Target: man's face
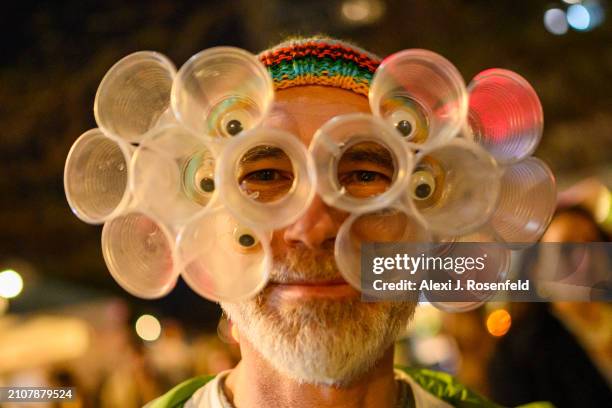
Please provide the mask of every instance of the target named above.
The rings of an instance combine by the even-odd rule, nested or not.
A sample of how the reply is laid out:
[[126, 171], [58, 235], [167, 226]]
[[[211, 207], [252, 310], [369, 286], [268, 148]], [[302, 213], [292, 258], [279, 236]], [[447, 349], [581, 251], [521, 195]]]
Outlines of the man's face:
[[[361, 303], [359, 292], [346, 283], [337, 269], [334, 259], [334, 242], [340, 227], [349, 214], [327, 206], [317, 195], [306, 213], [294, 223], [283, 229], [274, 232], [271, 243], [274, 265], [269, 284], [255, 299], [233, 303], [225, 302], [221, 305], [244, 338], [271, 364], [279, 371], [299, 381], [311, 383], [345, 384], [371, 368], [393, 342], [407, 323], [414, 310], [415, 303]], [[276, 93], [274, 106], [263, 125], [284, 130], [292, 134], [308, 146], [315, 132], [330, 119], [339, 115], [358, 112], [370, 112], [367, 98], [338, 88], [315, 86], [289, 88]], [[281, 153], [272, 151], [267, 154], [253, 154], [237, 173], [244, 191], [257, 194], [260, 200], [273, 200], [290, 190], [292, 182], [290, 159]], [[368, 196], [385, 190], [393, 177], [392, 164], [386, 162], [385, 157], [370, 146], [364, 146], [368, 153], [349, 155], [338, 164], [338, 180], [356, 195]]]

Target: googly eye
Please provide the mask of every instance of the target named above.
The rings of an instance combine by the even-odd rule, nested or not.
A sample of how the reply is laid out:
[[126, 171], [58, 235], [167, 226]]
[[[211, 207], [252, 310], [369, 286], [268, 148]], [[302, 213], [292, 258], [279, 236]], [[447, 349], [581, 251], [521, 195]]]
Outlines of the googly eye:
[[253, 231], [247, 228], [241, 226], [237, 226], [233, 232], [234, 240], [238, 247], [244, 250], [247, 249], [251, 249], [255, 247], [260, 243]]
[[187, 160], [183, 170], [182, 184], [183, 190], [186, 196], [193, 201], [202, 205], [207, 205], [211, 198], [215, 190], [214, 175], [214, 160], [211, 153], [207, 150], [195, 154]]
[[433, 175], [428, 171], [422, 170], [414, 172], [411, 178], [411, 190], [413, 198], [420, 201], [426, 200], [432, 196], [435, 190], [436, 186], [435, 180]]
[[203, 177], [199, 182], [200, 189], [204, 192], [209, 193], [213, 192], [215, 188], [214, 181], [214, 179], [210, 177]]
[[222, 135], [232, 137], [237, 135], [244, 130], [250, 128], [253, 121], [251, 114], [247, 110], [241, 109], [235, 109], [228, 112], [222, 117], [220, 125], [220, 132]]
[[242, 131], [250, 129], [255, 126], [259, 113], [256, 106], [250, 101], [244, 98], [238, 97], [228, 97], [217, 104], [212, 108], [207, 118], [209, 135], [216, 137], [233, 137], [239, 135]]
[[227, 133], [233, 136], [234, 136], [241, 132], [243, 129], [242, 123], [238, 120], [236, 119], [232, 119], [225, 125], [225, 129]]
[[410, 98], [396, 95], [396, 96], [384, 99], [381, 105], [381, 115], [391, 124], [396, 128], [400, 136], [413, 143], [419, 144], [428, 141], [429, 123], [427, 112], [420, 103]]
[[390, 119], [394, 126], [399, 132], [402, 136], [407, 138], [412, 139], [417, 129], [417, 125], [416, 121], [414, 117], [410, 112], [403, 110], [399, 110], [391, 114]]

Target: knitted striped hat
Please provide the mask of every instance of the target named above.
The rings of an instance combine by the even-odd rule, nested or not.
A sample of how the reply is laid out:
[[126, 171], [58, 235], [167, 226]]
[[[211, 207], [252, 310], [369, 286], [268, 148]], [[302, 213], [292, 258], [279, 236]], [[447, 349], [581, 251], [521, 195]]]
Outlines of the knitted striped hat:
[[275, 89], [283, 89], [296, 86], [311, 85], [321, 85], [341, 88], [363, 95], [367, 96], [370, 82], [376, 69], [380, 63], [380, 58], [377, 56], [349, 43], [327, 37], [318, 36], [314, 37], [288, 40], [260, 53], [258, 56], [261, 62], [266, 66], [272, 77]]

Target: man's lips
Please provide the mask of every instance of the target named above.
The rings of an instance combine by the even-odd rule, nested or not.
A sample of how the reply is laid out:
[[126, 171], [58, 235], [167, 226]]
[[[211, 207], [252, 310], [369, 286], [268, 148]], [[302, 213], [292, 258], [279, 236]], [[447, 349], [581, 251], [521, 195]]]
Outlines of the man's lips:
[[284, 299], [290, 300], [292, 299], [296, 300], [306, 298], [341, 298], [349, 296], [355, 296], [360, 293], [350, 286], [344, 279], [339, 278], [337, 279], [318, 281], [309, 281], [269, 282], [268, 289], [271, 296], [278, 296]]
[[281, 281], [277, 281], [273, 280], [269, 283], [272, 285], [284, 285], [291, 286], [289, 285], [308, 286], [324, 286], [343, 285], [348, 283], [344, 279], [340, 278], [333, 278], [335, 279], [321, 280], [299, 280]]

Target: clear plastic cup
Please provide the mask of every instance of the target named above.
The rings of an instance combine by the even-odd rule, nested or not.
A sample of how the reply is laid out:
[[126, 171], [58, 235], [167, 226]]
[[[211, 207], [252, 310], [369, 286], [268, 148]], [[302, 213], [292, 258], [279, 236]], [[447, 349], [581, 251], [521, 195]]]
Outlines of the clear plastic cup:
[[270, 235], [247, 227], [240, 223], [225, 209], [218, 209], [199, 214], [181, 229], [177, 242], [177, 251], [181, 264], [182, 276], [189, 286], [198, 294], [212, 301], [236, 301], [253, 297], [266, 286], [272, 265], [272, 258], [269, 243]]
[[492, 227], [500, 237], [504, 241], [511, 247], [519, 249], [539, 240], [550, 223], [556, 207], [556, 185], [554, 175], [548, 166], [542, 161], [534, 157], [530, 157], [522, 161], [505, 167], [501, 182], [501, 187], [499, 203], [492, 216], [490, 222]]
[[418, 211], [422, 214], [428, 225], [435, 234], [445, 236], [460, 236], [476, 230], [488, 221], [497, 203], [500, 187], [501, 172], [492, 156], [476, 144], [467, 140], [457, 138], [445, 144], [421, 150], [417, 155], [410, 187], [407, 191], [409, 199], [413, 200]]
[[280, 130], [258, 127], [236, 137], [225, 146], [218, 160], [215, 182], [218, 187], [220, 200], [234, 216], [244, 224], [256, 228], [271, 230], [281, 228], [294, 222], [309, 208], [316, 191], [316, 178], [313, 160], [303, 144], [296, 136]]
[[[337, 235], [334, 251], [336, 263], [341, 273], [348, 283], [358, 290], [362, 290], [361, 261], [362, 247], [363, 243], [405, 243], [428, 244], [431, 240], [431, 236], [423, 219], [415, 210], [409, 201], [406, 205], [398, 203], [387, 208], [370, 212], [350, 215], [343, 223]], [[420, 246], [415, 246], [414, 250], [419, 252]]]
[[413, 165], [413, 154], [391, 126], [384, 121], [371, 115], [360, 113], [337, 116], [327, 122], [315, 133], [309, 149], [315, 163], [317, 178], [318, 192], [328, 205], [350, 212], [366, 212], [388, 207], [394, 203], [406, 188]]
[[464, 80], [453, 64], [441, 56], [431, 51], [419, 49], [409, 49], [394, 54], [384, 59], [376, 71], [369, 90], [369, 101], [372, 112], [390, 122], [407, 141], [421, 145], [433, 145], [446, 142], [457, 135], [467, 119], [468, 99]]
[[217, 195], [214, 179], [215, 158], [218, 147], [208, 143], [180, 125], [172, 124], [159, 127], [151, 131], [135, 151], [131, 164], [132, 175], [130, 185], [136, 206], [141, 210], [153, 213], [174, 231], [197, 213], [211, 207], [216, 199]]
[[493, 155], [500, 164], [515, 163], [531, 155], [538, 145], [542, 135], [543, 127], [543, 110], [539, 99], [535, 91], [524, 78], [512, 71], [497, 68], [483, 71], [473, 78], [468, 87], [469, 95], [469, 111], [468, 116], [469, 126], [473, 139]]
[[126, 207], [130, 200], [128, 187], [131, 177], [129, 170], [129, 165], [134, 147], [123, 141], [110, 139], [98, 129], [94, 128], [81, 135], [72, 146], [66, 161], [64, 171], [64, 187], [67, 200], [74, 214], [83, 221], [92, 224], [99, 224], [121, 213]]
[[106, 222], [102, 231], [102, 252], [107, 266], [114, 279], [127, 291], [135, 296], [146, 298], [156, 298], [164, 296], [172, 290], [176, 283], [179, 274], [176, 264], [174, 248], [175, 236], [162, 222], [153, 215], [135, 210], [126, 213]]
[[100, 129], [109, 136], [135, 143], [139, 142], [148, 131], [157, 125], [159, 120], [168, 111], [173, 80], [176, 74], [176, 69], [172, 62], [165, 56], [159, 53], [150, 51], [142, 51], [128, 55], [119, 61], [106, 73], [99, 86], [94, 100], [94, 113], [96, 121]]
[[[484, 268], [480, 270], [474, 268], [468, 269], [460, 275], [453, 271], [445, 276], [440, 276], [438, 272], [430, 272], [428, 278], [440, 282], [445, 282], [449, 279], [453, 280], [452, 286], [455, 287], [455, 279], [460, 281], [465, 290], [446, 292], [438, 291], [429, 299], [432, 305], [445, 312], [465, 312], [476, 309], [495, 296], [498, 292], [491, 290], [469, 290], [465, 288], [467, 280], [473, 280], [480, 283], [491, 282], [497, 283], [505, 280], [510, 268], [511, 252], [507, 247], [503, 245], [495, 232], [490, 225], [486, 224], [478, 230], [462, 236], [453, 237], [452, 242], [445, 245], [445, 250], [442, 256], [456, 259], [481, 258]], [[449, 300], [444, 300], [445, 296]]]
[[232, 137], [244, 130], [256, 127], [266, 114], [273, 100], [274, 94], [272, 79], [263, 64], [252, 54], [242, 49], [231, 47], [214, 47], [200, 52], [189, 59], [180, 69], [172, 88], [172, 107], [178, 119], [197, 134], [218, 137]]

